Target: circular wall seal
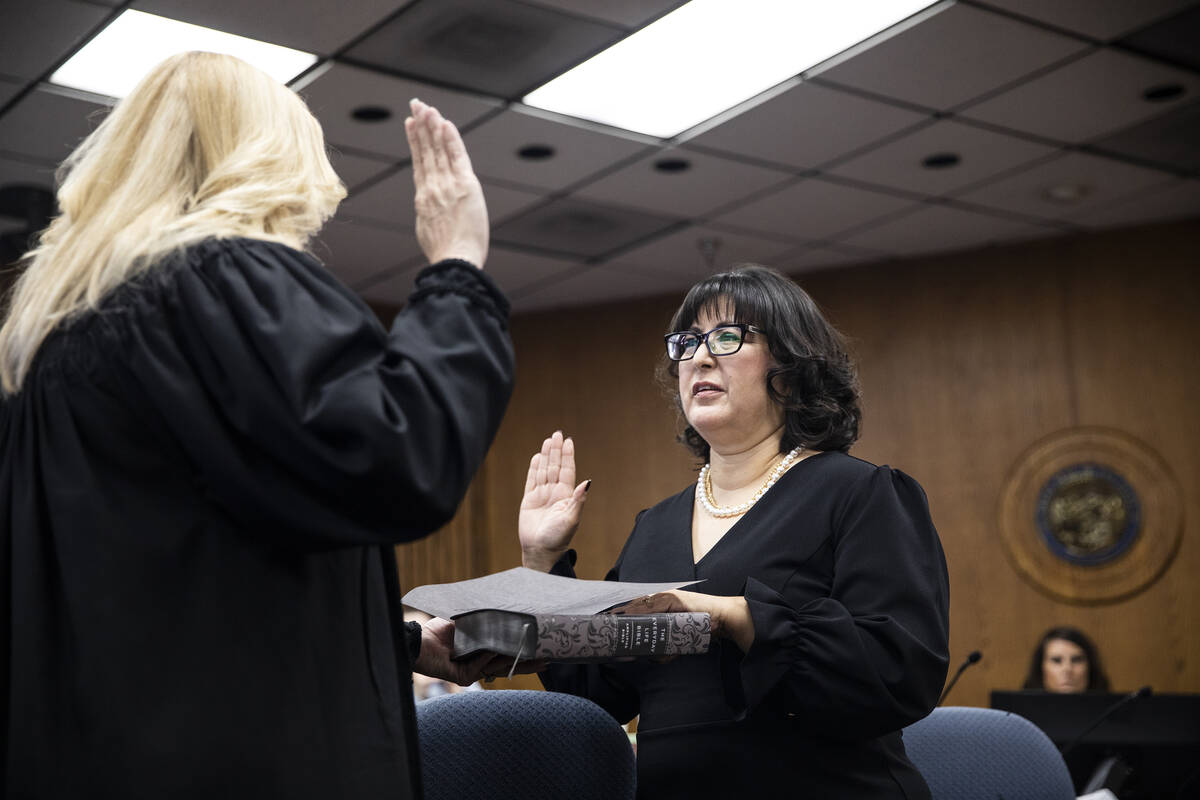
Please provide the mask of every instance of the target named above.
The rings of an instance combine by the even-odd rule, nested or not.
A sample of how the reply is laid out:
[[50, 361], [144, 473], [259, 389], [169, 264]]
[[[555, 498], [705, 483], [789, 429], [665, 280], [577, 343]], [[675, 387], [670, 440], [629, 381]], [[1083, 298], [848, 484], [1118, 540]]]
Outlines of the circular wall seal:
[[1017, 460], [1002, 491], [999, 511], [1000, 533], [1011, 563], [1028, 582], [1057, 599], [1078, 604], [1097, 604], [1117, 601], [1146, 589], [1165, 571], [1178, 550], [1183, 530], [1183, 509], [1179, 484], [1161, 457], [1138, 439], [1111, 429], [1088, 427], [1057, 432], [1037, 442]]

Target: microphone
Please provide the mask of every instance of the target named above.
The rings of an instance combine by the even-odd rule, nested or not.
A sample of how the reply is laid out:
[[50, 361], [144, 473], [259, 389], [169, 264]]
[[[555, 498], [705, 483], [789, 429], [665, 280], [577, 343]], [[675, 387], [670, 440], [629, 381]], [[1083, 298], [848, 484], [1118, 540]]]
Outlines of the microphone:
[[937, 705], [940, 706], [953, 687], [967, 668], [979, 662], [982, 657], [982, 653], [976, 649], [970, 653], [947, 685], [939, 698]]
[[1070, 752], [1090, 733], [1119, 710], [1135, 700], [1152, 695], [1152, 690], [1151, 686], [1143, 686], [1123, 697], [1103, 711], [1088, 728], [1059, 750], [1064, 757]]

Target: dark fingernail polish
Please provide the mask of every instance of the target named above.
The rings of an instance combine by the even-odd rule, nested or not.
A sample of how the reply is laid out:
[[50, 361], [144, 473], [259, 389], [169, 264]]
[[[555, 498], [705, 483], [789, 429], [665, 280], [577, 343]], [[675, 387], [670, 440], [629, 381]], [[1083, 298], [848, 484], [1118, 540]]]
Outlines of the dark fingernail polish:
[[585, 495], [590, 489], [590, 487], [592, 483], [592, 479], [589, 479], [586, 483], [584, 488], [585, 490]]

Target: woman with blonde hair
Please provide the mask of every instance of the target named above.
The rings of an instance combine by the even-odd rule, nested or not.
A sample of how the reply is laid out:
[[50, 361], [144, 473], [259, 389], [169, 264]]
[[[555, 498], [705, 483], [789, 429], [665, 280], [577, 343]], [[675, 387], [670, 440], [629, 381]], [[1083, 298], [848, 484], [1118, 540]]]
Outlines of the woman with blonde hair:
[[413, 155], [419, 241], [431, 263], [389, 330], [303, 248], [346, 193], [327, 160], [320, 126], [292, 91], [233, 57], [189, 52], [155, 68], [66, 161], [58, 198], [61, 212], [42, 236], [14, 288], [0, 337], [0, 711], [0, 780], [5, 797], [180, 797], [396, 798], [419, 796], [410, 668], [468, 684], [487, 668], [486, 658], [460, 665], [448, 661], [451, 625], [404, 626], [392, 544], [426, 535], [450, 519], [498, 426], [513, 381], [506, 299], [482, 272], [489, 237], [481, 188], [454, 126], [416, 100], [406, 126]]

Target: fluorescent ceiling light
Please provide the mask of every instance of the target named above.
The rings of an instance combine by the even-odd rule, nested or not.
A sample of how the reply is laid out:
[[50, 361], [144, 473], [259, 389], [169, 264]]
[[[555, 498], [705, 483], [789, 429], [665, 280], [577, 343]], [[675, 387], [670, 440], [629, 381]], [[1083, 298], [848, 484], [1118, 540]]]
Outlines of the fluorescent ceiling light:
[[52, 83], [115, 98], [124, 97], [156, 65], [170, 56], [183, 52], [197, 50], [233, 55], [257, 67], [283, 83], [290, 81], [317, 61], [315, 55], [256, 40], [133, 10], [126, 10], [92, 39], [50, 77]]
[[670, 138], [820, 63], [934, 4], [935, 0], [693, 0], [524, 97], [525, 104], [662, 138]]

